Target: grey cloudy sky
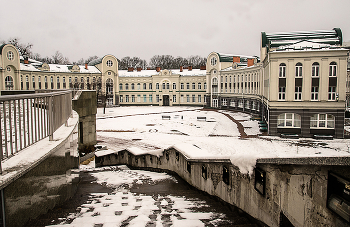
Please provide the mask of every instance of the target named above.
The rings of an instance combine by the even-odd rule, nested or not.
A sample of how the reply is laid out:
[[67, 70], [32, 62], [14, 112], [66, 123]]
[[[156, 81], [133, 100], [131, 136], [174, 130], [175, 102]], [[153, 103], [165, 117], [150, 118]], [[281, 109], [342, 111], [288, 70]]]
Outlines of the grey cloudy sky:
[[324, 30], [330, 30], [337, 26], [342, 29], [344, 41], [350, 41], [350, 0], [291, 0], [287, 1], [279, 0], [189, 0], [94, 0], [13, 0], [0, 3], [2, 10], [0, 16], [0, 41], [15, 37], [19, 37], [23, 43], [33, 43], [33, 52], [38, 53], [43, 57], [52, 55], [58, 50], [71, 61], [77, 61], [81, 58], [86, 58], [93, 55], [102, 56], [112, 54], [118, 58], [138, 56], [148, 61], [152, 56], [166, 54], [185, 57], [192, 55], [198, 55], [205, 57], [212, 51], [227, 53], [247, 55], [260, 55], [260, 40], [261, 32], [278, 32]]

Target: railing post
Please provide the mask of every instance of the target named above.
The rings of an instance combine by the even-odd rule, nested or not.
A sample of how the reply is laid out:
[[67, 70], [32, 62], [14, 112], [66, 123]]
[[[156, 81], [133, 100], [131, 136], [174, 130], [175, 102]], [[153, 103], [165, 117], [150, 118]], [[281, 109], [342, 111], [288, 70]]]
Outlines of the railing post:
[[48, 116], [49, 132], [49, 140], [52, 141], [53, 141], [53, 113], [52, 111], [53, 107], [52, 109], [53, 101], [53, 96], [51, 96], [53, 95], [49, 96], [49, 103]]

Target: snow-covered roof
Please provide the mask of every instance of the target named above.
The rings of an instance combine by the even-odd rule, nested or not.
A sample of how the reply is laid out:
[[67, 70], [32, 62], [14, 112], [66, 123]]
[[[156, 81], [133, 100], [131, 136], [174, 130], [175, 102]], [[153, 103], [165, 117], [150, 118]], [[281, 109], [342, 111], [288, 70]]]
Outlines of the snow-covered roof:
[[[73, 66], [71, 65], [66, 65], [52, 64], [48, 64], [50, 68], [50, 72], [58, 72], [75, 73], [70, 70], [70, 68]], [[36, 61], [41, 64], [39, 65], [35, 63], [33, 64], [28, 64], [20, 63], [20, 69], [24, 71], [42, 71], [37, 68], [38, 67], [43, 63]], [[87, 70], [85, 67], [86, 66], [79, 66], [80, 70], [80, 72], [74, 72], [77, 73], [102, 73], [94, 66], [88, 66]]]
[[34, 66], [35, 65], [30, 64], [26, 64], [20, 63], [20, 70], [23, 71], [41, 71]]
[[[161, 74], [155, 70], [143, 70], [139, 71], [135, 70], [133, 71], [123, 70], [118, 70], [119, 76], [122, 77], [149, 77], [157, 75]], [[172, 74], [184, 76], [205, 76], [206, 74], [206, 70], [194, 69], [191, 70], [185, 69], [184, 68], [182, 72], [180, 72], [180, 69], [173, 69], [169, 70]]]
[[275, 49], [271, 49], [271, 52], [278, 51], [300, 51], [300, 50], [304, 51], [308, 50], [310, 51], [321, 50], [325, 50], [344, 49], [344, 50], [346, 49], [339, 46], [320, 42], [322, 41], [316, 40], [311, 41], [309, 40], [302, 40], [291, 44], [290, 41], [286, 41], [286, 45], [282, 45]]

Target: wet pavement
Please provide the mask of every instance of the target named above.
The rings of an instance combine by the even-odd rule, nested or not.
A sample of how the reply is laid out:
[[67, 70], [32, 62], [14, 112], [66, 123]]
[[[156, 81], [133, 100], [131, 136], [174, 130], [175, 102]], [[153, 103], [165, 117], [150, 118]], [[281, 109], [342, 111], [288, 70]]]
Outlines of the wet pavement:
[[88, 168], [80, 172], [81, 180], [76, 195], [61, 206], [55, 208], [48, 213], [28, 222], [26, 226], [76, 226], [83, 227], [87, 226], [96, 227], [119, 226], [145, 226], [149, 227], [164, 226], [247, 226], [257, 226], [245, 215], [220, 200], [194, 188], [177, 176], [172, 176], [165, 173], [158, 173], [139, 170], [130, 170], [125, 166], [97, 168]]

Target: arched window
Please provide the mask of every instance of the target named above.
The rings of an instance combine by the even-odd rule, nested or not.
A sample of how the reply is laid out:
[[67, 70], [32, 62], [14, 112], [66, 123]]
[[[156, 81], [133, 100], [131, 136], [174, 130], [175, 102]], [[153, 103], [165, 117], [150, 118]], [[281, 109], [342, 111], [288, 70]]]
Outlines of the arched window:
[[295, 67], [295, 77], [302, 77], [302, 63], [298, 62]]
[[281, 63], [279, 66], [279, 77], [283, 78], [286, 77], [286, 64], [285, 63]]
[[132, 83], [131, 86], [131, 90], [134, 90], [135, 88], [134, 83]]
[[334, 129], [335, 123], [335, 118], [333, 115], [329, 114], [314, 114], [310, 119], [310, 128], [314, 128], [323, 129], [321, 128], [328, 129]]
[[318, 62], [314, 62], [312, 65], [312, 77], [319, 77], [319, 63]]
[[140, 83], [137, 83], [137, 90], [140, 90], [141, 88]]
[[337, 63], [335, 62], [331, 62], [329, 68], [329, 76], [332, 77], [336, 77], [337, 75]]
[[215, 76], [212, 80], [212, 85], [217, 85], [218, 83], [218, 81], [216, 77]]
[[13, 90], [13, 78], [11, 76], [7, 76], [5, 79], [5, 89], [8, 90]]
[[125, 90], [128, 90], [129, 88], [129, 86], [127, 82], [125, 85]]
[[123, 86], [121, 82], [119, 85], [119, 90], [122, 90], [123, 88]]
[[60, 81], [58, 76], [57, 79], [57, 89], [60, 89]]
[[81, 82], [80, 86], [81, 84], [81, 89], [84, 89], [84, 82], [85, 84], [84, 79], [85, 78], [81, 77]]
[[300, 128], [301, 126], [301, 119], [300, 115], [293, 113], [285, 113], [278, 115], [277, 123], [277, 127], [280, 128]]

